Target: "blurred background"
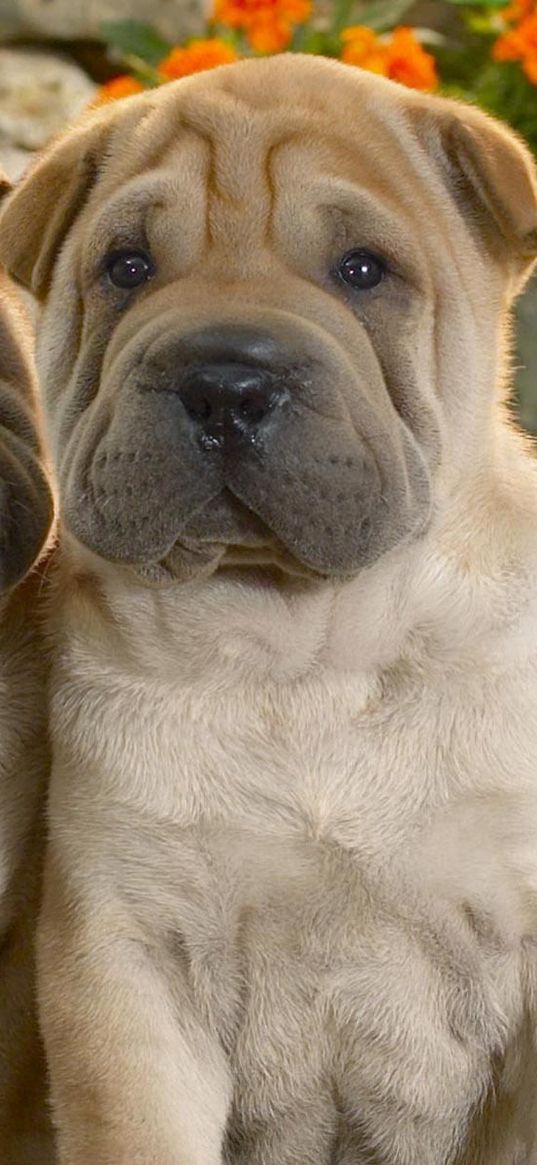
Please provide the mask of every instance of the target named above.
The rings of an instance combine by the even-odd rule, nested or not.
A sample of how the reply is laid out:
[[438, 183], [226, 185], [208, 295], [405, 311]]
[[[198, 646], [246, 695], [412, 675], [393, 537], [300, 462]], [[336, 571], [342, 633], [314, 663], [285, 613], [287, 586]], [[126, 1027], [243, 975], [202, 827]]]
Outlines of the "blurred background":
[[[537, 0], [517, 0], [467, 4], [458, 0], [332, 0], [167, 0], [0, 0], [0, 165], [14, 181], [22, 174], [36, 152], [77, 118], [89, 104], [128, 99], [131, 93], [242, 56], [297, 50], [339, 57], [349, 65], [367, 68], [415, 88], [458, 96], [476, 103], [512, 124], [537, 156]], [[514, 408], [524, 427], [537, 436], [537, 276], [517, 303], [513, 357], [515, 373]]]

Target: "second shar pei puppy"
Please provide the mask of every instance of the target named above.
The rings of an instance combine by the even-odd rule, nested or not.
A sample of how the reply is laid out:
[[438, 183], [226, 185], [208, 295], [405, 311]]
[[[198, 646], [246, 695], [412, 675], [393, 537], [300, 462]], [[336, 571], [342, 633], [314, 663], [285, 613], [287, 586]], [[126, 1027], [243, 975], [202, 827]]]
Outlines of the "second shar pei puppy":
[[32, 333], [19, 300], [4, 273], [0, 271], [0, 1162], [4, 1165], [48, 1165], [50, 1147], [44, 1109], [44, 1067], [37, 1033], [33, 948], [40, 879], [42, 810], [48, 766], [45, 703], [46, 666], [37, 606], [42, 579], [29, 571], [46, 541], [52, 518], [52, 500], [42, 455], [32, 361]]
[[62, 500], [64, 552], [57, 589], [50, 846], [40, 944], [41, 1004], [62, 1165], [533, 1165], [537, 1160], [537, 470], [497, 400], [505, 377], [505, 315], [537, 252], [537, 186], [530, 156], [508, 132], [471, 108], [425, 97], [334, 62], [286, 56], [218, 69], [97, 112], [49, 152], [8, 202], [0, 227], [0, 251], [13, 273], [43, 299], [39, 361]]

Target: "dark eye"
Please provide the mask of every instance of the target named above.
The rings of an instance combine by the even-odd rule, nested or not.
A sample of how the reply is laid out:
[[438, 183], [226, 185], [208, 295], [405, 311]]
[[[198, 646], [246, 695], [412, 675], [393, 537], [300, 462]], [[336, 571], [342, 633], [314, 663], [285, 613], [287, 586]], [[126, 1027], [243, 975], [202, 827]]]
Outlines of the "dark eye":
[[386, 273], [386, 265], [380, 257], [364, 249], [350, 252], [341, 259], [336, 269], [337, 274], [341, 280], [354, 289], [366, 291], [376, 287], [382, 280]]
[[124, 289], [132, 289], [138, 287], [151, 278], [154, 272], [154, 267], [150, 258], [142, 252], [126, 251], [122, 253], [116, 253], [108, 257], [106, 265], [107, 275], [114, 286]]

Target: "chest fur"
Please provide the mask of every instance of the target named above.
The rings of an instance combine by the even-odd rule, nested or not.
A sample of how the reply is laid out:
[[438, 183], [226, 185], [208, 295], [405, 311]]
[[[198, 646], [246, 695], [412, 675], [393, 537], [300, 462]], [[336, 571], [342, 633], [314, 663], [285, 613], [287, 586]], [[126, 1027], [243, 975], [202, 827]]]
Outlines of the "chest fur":
[[[327, 675], [293, 684], [222, 690], [208, 683], [181, 688], [109, 673], [96, 678], [72, 674], [56, 688], [53, 722], [56, 739], [57, 819], [70, 818], [73, 799], [105, 838], [124, 829], [131, 839], [139, 824], [141, 843], [168, 875], [191, 837], [218, 863], [225, 852], [234, 854], [232, 884], [291, 885], [307, 850], [309, 874], [326, 880], [321, 853], [339, 850], [362, 869], [397, 870], [458, 895], [475, 892], [494, 901], [493, 886], [524, 888], [529, 901], [537, 890], [537, 863], [533, 839], [537, 823], [537, 800], [534, 777], [537, 749], [528, 684], [478, 684], [458, 690], [455, 684], [402, 685], [396, 678], [391, 689]], [[73, 767], [85, 773], [84, 782], [72, 780]]]
[[[372, 1078], [391, 1082], [380, 1112], [363, 1115], [366, 1127], [384, 1129], [394, 1102], [413, 1080], [409, 1109], [418, 1122], [434, 1103], [462, 1126], [465, 1111], [488, 1089], [490, 1056], [520, 1024], [524, 1008], [522, 965], [524, 941], [537, 931], [537, 805], [533, 787], [535, 746], [530, 687], [524, 679], [461, 685], [441, 677], [421, 683], [396, 674], [386, 684], [324, 673], [291, 684], [226, 685], [217, 674], [183, 686], [126, 674], [108, 663], [106, 667], [86, 664], [55, 674], [52, 715], [55, 755], [51, 802], [54, 838], [75, 878], [92, 897], [103, 879], [126, 913], [132, 936], [153, 952], [180, 1020], [186, 991], [229, 1055], [235, 1091], [232, 1137], [253, 1136], [252, 1129], [274, 1128], [303, 1155], [305, 1130], [311, 1137], [311, 1160], [331, 1161], [339, 1105], [350, 1111], [365, 1104]], [[352, 1141], [353, 1160], [359, 1160], [360, 1140]], [[434, 1126], [429, 1154], [441, 1135]]]

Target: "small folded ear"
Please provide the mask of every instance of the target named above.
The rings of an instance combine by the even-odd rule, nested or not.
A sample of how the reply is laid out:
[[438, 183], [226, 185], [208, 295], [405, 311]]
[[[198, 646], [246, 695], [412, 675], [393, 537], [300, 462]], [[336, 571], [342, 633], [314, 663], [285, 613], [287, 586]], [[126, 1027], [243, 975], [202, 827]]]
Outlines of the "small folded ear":
[[475, 108], [449, 101], [443, 102], [440, 117], [434, 117], [428, 126], [428, 139], [439, 159], [453, 196], [473, 227], [481, 233], [483, 240], [498, 256], [510, 259], [523, 266], [537, 258], [537, 169], [530, 151], [511, 129]]
[[112, 117], [94, 114], [45, 152], [0, 204], [0, 261], [11, 276], [38, 297], [45, 296], [49, 284], [53, 263], [59, 249], [95, 182], [104, 159], [107, 141], [113, 121]]

